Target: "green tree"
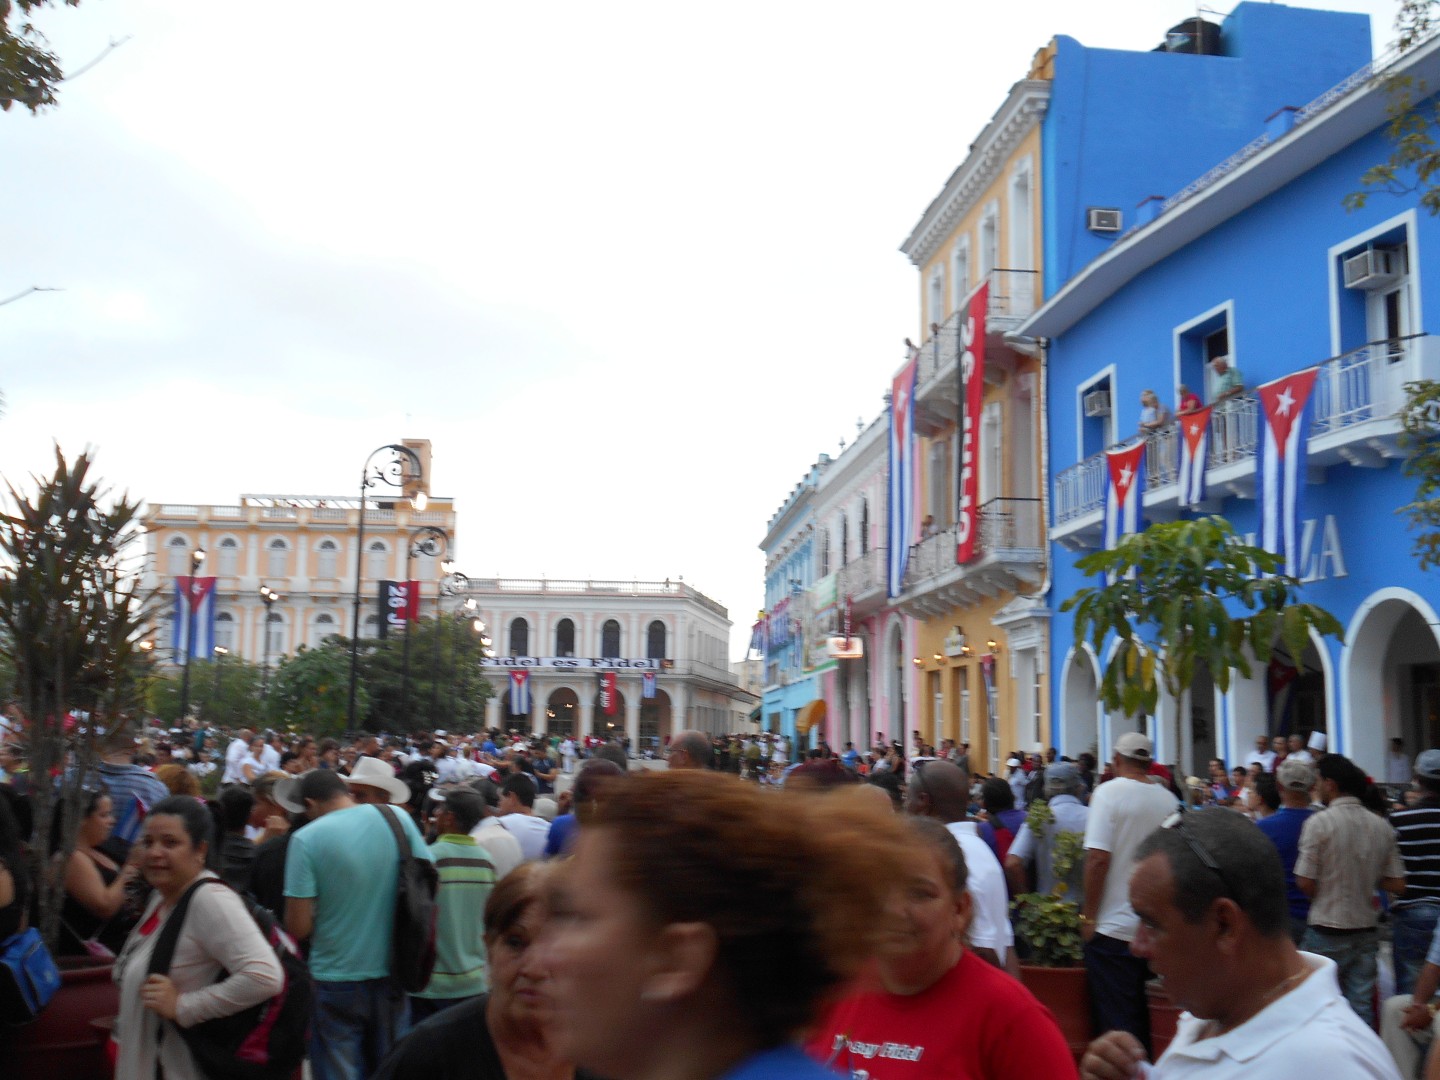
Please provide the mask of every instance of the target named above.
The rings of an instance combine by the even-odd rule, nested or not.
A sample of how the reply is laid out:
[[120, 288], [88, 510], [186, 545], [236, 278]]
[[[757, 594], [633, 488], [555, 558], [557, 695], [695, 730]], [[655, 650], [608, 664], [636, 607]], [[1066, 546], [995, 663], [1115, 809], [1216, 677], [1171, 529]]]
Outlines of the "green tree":
[[[1301, 657], [1312, 633], [1340, 637], [1341, 624], [1323, 608], [1297, 600], [1301, 582], [1282, 573], [1280, 556], [1241, 542], [1226, 519], [1213, 517], [1152, 524], [1142, 532], [1126, 536], [1112, 549], [1093, 552], [1076, 562], [1087, 573], [1115, 575], [1112, 584], [1083, 588], [1063, 603], [1060, 610], [1075, 613], [1075, 640], [1089, 640], [1099, 657], [1112, 635], [1117, 646], [1104, 671], [1100, 693], [1107, 707], [1133, 715], [1154, 712], [1161, 690], [1178, 702], [1192, 684], [1198, 665], [1205, 664], [1221, 692], [1228, 690], [1233, 671], [1249, 678], [1252, 662], [1267, 663], [1277, 641], [1283, 643], [1292, 657]], [[1174, 747], [1181, 746], [1180, 715], [1176, 709]]]
[[[192, 702], [198, 705], [202, 722], [211, 727], [240, 728], [257, 724], [261, 715], [261, 667], [238, 657], [221, 655], [212, 661], [194, 663], [192, 667]], [[175, 676], [161, 676], [153, 680], [147, 690], [146, 698], [148, 710], [167, 725], [179, 723], [181, 680]]]
[[381, 640], [364, 641], [359, 678], [370, 694], [365, 726], [372, 730], [466, 730], [482, 726], [486, 700], [494, 693], [479, 664], [483, 650], [468, 618], [448, 613], [439, 619], [423, 619], [410, 626], [408, 693], [406, 689], [404, 634], [398, 633]]
[[1397, 509], [1417, 532], [1413, 548], [1423, 570], [1440, 565], [1440, 383], [1430, 380], [1406, 383], [1406, 403], [1401, 412], [1402, 431], [1400, 444], [1406, 455], [1403, 465], [1404, 474], [1417, 480], [1416, 499]]
[[[285, 657], [271, 673], [264, 714], [269, 723], [321, 737], [345, 735], [348, 723], [348, 685], [350, 660], [347, 640], [334, 636], [312, 650], [302, 645], [293, 656]], [[363, 714], [370, 707], [368, 690], [363, 681], [357, 688], [357, 710]]]
[[[45, 38], [29, 19], [34, 9], [53, 5], [56, 0], [0, 0], [0, 110], [8, 111], [14, 102], [18, 102], [34, 113], [43, 107], [55, 105], [55, 88], [65, 78], [59, 62], [49, 48]], [[23, 21], [12, 27], [11, 19], [17, 8]], [[81, 0], [63, 0], [65, 6], [78, 6]]]
[[[7, 483], [9, 510], [0, 517], [0, 559], [7, 571], [0, 575], [0, 651], [13, 667], [16, 693], [26, 718], [31, 774], [43, 777], [57, 773], [64, 777], [58, 795], [82, 788], [96, 760], [96, 735], [102, 726], [112, 731], [131, 723], [150, 670], [151, 655], [140, 647], [144, 629], [153, 619], [152, 598], [140, 592], [138, 568], [128, 560], [140, 543], [138, 503], [115, 496], [90, 474], [90, 456], [82, 453], [71, 465], [57, 447], [55, 472], [49, 477], [31, 479], [35, 494], [25, 495]], [[34, 852], [33, 874], [42, 933], [52, 945], [57, 934], [62, 884], [42, 845]], [[48, 836], [56, 806], [56, 786], [37, 784], [31, 796], [37, 836]], [[72, 851], [79, 826], [78, 799], [65, 800], [61, 828], [63, 852]]]

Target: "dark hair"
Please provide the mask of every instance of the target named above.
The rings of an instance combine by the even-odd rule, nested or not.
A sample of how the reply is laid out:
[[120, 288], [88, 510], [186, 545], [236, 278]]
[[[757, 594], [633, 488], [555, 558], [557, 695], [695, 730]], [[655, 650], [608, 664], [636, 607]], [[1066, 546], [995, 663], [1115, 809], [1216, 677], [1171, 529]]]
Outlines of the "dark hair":
[[222, 790], [215, 801], [221, 811], [219, 820], [225, 832], [236, 832], [242, 830], [247, 825], [256, 800], [250, 790], [241, 785], [233, 785]]
[[302, 776], [297, 787], [296, 797], [302, 805], [308, 800], [313, 800], [323, 804], [328, 802], [340, 795], [348, 793], [348, 786], [336, 771], [325, 769], [315, 769], [309, 771]]
[[23, 853], [21, 825], [12, 805], [12, 799], [19, 799], [8, 785], [0, 785], [0, 867], [9, 871], [13, 882], [14, 896], [12, 902], [13, 910], [22, 912], [26, 910], [30, 889], [30, 877], [26, 859]]
[[907, 815], [905, 819], [917, 840], [929, 845], [936, 854], [940, 855], [950, 871], [950, 883], [957, 896], [967, 888], [968, 870], [963, 851], [954, 835], [936, 818]]
[[56, 799], [53, 808], [49, 840], [49, 852], [52, 856], [61, 850], [65, 818], [67, 808], [79, 806], [77, 821], [82, 821], [97, 811], [101, 799], [111, 797], [107, 787], [84, 788], [80, 793], [71, 793]]
[[622, 769], [628, 772], [629, 764], [625, 750], [613, 741], [603, 744], [592, 751], [591, 760], [602, 759], [611, 761]]
[[518, 923], [532, 905], [542, 899], [542, 888], [546, 874], [544, 864], [525, 861], [497, 881], [490, 893], [484, 908], [484, 941], [490, 946]]
[[984, 780], [981, 785], [980, 801], [983, 807], [992, 814], [1002, 811], [1013, 810], [1015, 806], [1014, 792], [1007, 781], [997, 777], [991, 777]]
[[147, 819], [163, 815], [169, 815], [179, 817], [183, 826], [193, 845], [198, 846], [202, 844], [211, 845], [213, 840], [213, 821], [205, 803], [191, 796], [171, 796], [162, 800], [149, 810]]
[[478, 825], [483, 816], [483, 800], [479, 793], [470, 788], [461, 786], [447, 789], [442, 793], [432, 793], [438, 798], [443, 797], [443, 806], [452, 813], [461, 831], [467, 834]]
[[1336, 754], [1326, 754], [1315, 766], [1320, 778], [1335, 782], [1342, 796], [1352, 796], [1360, 800], [1366, 808], [1384, 817], [1388, 808], [1384, 798], [1362, 769], [1347, 757]]
[[615, 778], [626, 776], [627, 772], [613, 762], [605, 759], [588, 759], [581, 767], [577, 775], [572, 788], [573, 802], [577, 810], [583, 804], [595, 799], [599, 790]]
[[870, 784], [883, 790], [891, 799], [895, 809], [899, 811], [902, 806], [902, 785], [898, 776], [894, 771], [887, 770], [878, 773], [874, 773], [867, 779]]
[[1265, 806], [1272, 811], [1278, 809], [1281, 804], [1281, 799], [1278, 784], [1274, 773], [1262, 772], [1254, 779], [1254, 787], [1258, 797]]
[[[1242, 910], [1263, 937], [1274, 939], [1288, 935], [1290, 924], [1284, 869], [1278, 851], [1267, 835], [1241, 815], [1220, 809], [1186, 813], [1174, 828], [1157, 828], [1142, 841], [1136, 853], [1136, 863], [1158, 853], [1166, 858], [1172, 875], [1174, 904], [1188, 923], [1201, 923], [1216, 900], [1227, 896]], [[1221, 874], [1208, 867], [1189, 845], [1187, 839], [1203, 849], [1220, 868]]]
[[516, 772], [506, 777], [500, 786], [500, 793], [514, 795], [522, 805], [528, 808], [533, 807], [537, 791], [535, 781], [527, 774], [523, 772]]
[[893, 882], [904, 876], [908, 834], [899, 818], [857, 792], [775, 795], [723, 774], [694, 770], [642, 773], [609, 791], [588, 829], [611, 840], [607, 868], [617, 887], [655, 924], [706, 923], [714, 934], [716, 977], [760, 1048], [779, 1046], [812, 1021], [825, 996], [843, 985], [870, 953]]
[[469, 786], [479, 794], [486, 806], [493, 808], [498, 805], [499, 789], [493, 780], [487, 777], [482, 777], [467, 782]]

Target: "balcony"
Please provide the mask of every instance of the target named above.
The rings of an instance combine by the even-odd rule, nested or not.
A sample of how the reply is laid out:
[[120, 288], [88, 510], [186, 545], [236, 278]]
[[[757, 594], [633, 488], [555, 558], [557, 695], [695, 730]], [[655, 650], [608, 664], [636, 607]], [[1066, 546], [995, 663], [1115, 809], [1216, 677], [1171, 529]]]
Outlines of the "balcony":
[[[930, 435], [955, 422], [959, 399], [958, 359], [963, 350], [960, 329], [968, 313], [968, 300], [943, 323], [932, 326], [932, 335], [917, 350], [916, 426], [921, 435]], [[995, 269], [988, 276], [990, 291], [987, 306], [985, 380], [998, 385], [1014, 366], [1014, 355], [1004, 345], [1004, 335], [1017, 327], [1033, 312], [1039, 287], [1038, 271]]]
[[852, 619], [858, 619], [872, 614], [883, 606], [887, 593], [888, 562], [886, 547], [872, 549], [843, 566], [838, 573], [838, 590], [841, 598], [849, 596], [852, 608]]
[[976, 559], [962, 565], [956, 563], [957, 535], [953, 526], [924, 539], [912, 547], [902, 595], [895, 603], [908, 615], [919, 617], [945, 614], [955, 608], [970, 606], [984, 598], [1018, 590], [1022, 585], [1039, 583], [1044, 575], [1045, 557], [1041, 501], [1034, 498], [997, 498], [980, 505]]
[[[1405, 382], [1440, 377], [1440, 340], [1427, 334], [1375, 342], [1321, 362], [1312, 393], [1308, 461], [1311, 482], [1323, 482], [1323, 469], [1338, 464], [1379, 468], [1404, 455], [1397, 445], [1401, 428], [1398, 413], [1405, 403]], [[1207, 512], [1218, 512], [1225, 497], [1252, 498], [1260, 414], [1258, 398], [1243, 396], [1220, 404], [1212, 412], [1207, 464]], [[1106, 479], [1103, 453], [1098, 453], [1056, 475], [1052, 538], [1074, 550], [1097, 547], [1102, 541]], [[1179, 428], [1172, 426], [1152, 435], [1146, 453], [1145, 509], [1152, 520], [1164, 520], [1178, 513]]]

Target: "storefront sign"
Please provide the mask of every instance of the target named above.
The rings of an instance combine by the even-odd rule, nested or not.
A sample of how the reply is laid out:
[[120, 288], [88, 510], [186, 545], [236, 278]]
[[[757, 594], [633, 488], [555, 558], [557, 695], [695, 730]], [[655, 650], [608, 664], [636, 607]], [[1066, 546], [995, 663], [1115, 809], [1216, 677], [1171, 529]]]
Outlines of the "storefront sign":
[[[1323, 519], [1307, 519], [1303, 521], [1301, 531], [1300, 556], [1298, 564], [1300, 580], [1307, 583], [1348, 576], [1336, 516], [1327, 514]], [[1256, 533], [1246, 534], [1245, 543], [1255, 545], [1257, 541]]]
[[979, 464], [978, 460], [980, 415], [983, 410], [985, 330], [989, 285], [988, 281], [972, 295], [967, 318], [961, 329], [962, 354], [958, 366], [961, 406], [960, 429], [960, 464], [957, 523], [957, 564], [965, 564], [977, 557]]
[[595, 668], [646, 671], [657, 671], [662, 669], [664, 661], [659, 659], [639, 658], [582, 658], [560, 657], [496, 657], [481, 659], [481, 665], [511, 668], [551, 668], [560, 670], [591, 669]]

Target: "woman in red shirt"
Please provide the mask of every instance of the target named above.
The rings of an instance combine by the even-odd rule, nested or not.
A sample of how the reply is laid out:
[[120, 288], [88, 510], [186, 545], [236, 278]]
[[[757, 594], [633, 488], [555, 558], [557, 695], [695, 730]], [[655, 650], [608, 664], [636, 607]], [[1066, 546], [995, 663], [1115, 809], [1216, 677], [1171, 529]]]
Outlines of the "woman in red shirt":
[[1018, 982], [965, 948], [965, 931], [971, 915], [964, 857], [953, 835], [935, 819], [913, 818], [913, 861], [908, 876], [898, 882], [884, 916], [884, 933], [877, 964], [878, 984], [857, 988], [830, 1009], [805, 1047], [814, 1058], [853, 1078], [864, 1075], [873, 1080], [1005, 1080], [1022, 1076], [1030, 1080], [1068, 1080], [1077, 1076], [1074, 1060], [1052, 1015]]

